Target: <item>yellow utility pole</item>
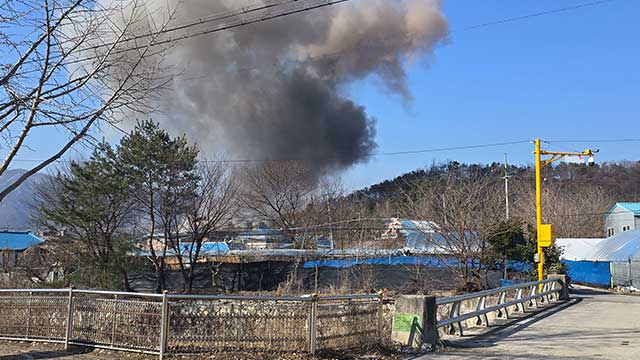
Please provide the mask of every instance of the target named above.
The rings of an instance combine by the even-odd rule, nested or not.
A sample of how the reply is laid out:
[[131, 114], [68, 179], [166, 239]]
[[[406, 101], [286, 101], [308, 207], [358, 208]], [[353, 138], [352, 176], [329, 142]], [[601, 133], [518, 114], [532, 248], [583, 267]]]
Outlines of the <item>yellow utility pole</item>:
[[[537, 233], [537, 250], [538, 276], [538, 280], [544, 280], [544, 248], [551, 247], [555, 242], [555, 230], [553, 224], [544, 224], [542, 216], [542, 181], [541, 172], [544, 167], [567, 156], [588, 157], [588, 165], [595, 165], [594, 157], [594, 153], [599, 152], [588, 149], [583, 152], [554, 152], [541, 149], [541, 140], [536, 138], [535, 142], [536, 176], [536, 211]], [[542, 159], [542, 155], [551, 156], [546, 159]]]

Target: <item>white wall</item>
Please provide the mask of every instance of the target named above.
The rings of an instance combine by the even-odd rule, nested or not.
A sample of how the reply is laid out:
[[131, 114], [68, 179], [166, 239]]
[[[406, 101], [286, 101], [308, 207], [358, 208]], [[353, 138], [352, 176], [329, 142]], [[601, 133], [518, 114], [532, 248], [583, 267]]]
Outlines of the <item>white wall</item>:
[[614, 235], [620, 234], [625, 226], [629, 226], [631, 231], [632, 230], [638, 229], [637, 224], [640, 220], [634, 217], [633, 213], [622, 207], [618, 205], [613, 208], [606, 218], [605, 224], [604, 235], [607, 236], [607, 228], [614, 228]]

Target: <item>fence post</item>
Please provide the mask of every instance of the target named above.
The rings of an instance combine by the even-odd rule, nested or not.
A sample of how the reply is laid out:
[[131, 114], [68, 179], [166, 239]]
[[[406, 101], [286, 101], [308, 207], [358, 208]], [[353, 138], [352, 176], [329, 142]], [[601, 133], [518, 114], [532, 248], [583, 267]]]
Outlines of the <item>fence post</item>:
[[379, 295], [378, 313], [377, 326], [377, 333], [378, 339], [381, 343], [383, 341], [384, 315], [384, 292], [380, 290]]
[[168, 299], [167, 295], [168, 291], [164, 289], [162, 296], [161, 318], [160, 325], [160, 334], [159, 355], [159, 359], [163, 360], [165, 355], [167, 342], [168, 318]]
[[67, 308], [67, 317], [66, 322], [65, 337], [64, 348], [66, 351], [69, 347], [69, 342], [72, 334], [73, 322], [73, 287], [69, 288]]
[[309, 325], [308, 344], [308, 350], [311, 355], [315, 355], [317, 348], [317, 314], [318, 298], [316, 294], [311, 295], [311, 302], [308, 321]]
[[29, 291], [28, 293], [27, 304], [27, 321], [26, 328], [25, 339], [29, 339], [31, 323], [31, 308], [32, 302], [33, 292]]
[[117, 309], [118, 303], [117, 305], [118, 299], [118, 295], [114, 295], [114, 301], [112, 311], [113, 309], [112, 316], [112, 326], [111, 343], [112, 347], [115, 343], [116, 332], [117, 322]]

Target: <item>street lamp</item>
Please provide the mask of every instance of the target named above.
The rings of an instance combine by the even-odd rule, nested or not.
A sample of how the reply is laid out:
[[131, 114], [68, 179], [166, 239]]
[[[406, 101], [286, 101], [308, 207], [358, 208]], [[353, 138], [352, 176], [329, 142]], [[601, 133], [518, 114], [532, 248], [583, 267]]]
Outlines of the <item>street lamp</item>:
[[[541, 172], [544, 167], [567, 156], [576, 156], [580, 158], [587, 157], [589, 166], [595, 166], [595, 159], [594, 155], [598, 150], [593, 151], [588, 149], [583, 152], [554, 152], [541, 149], [541, 140], [536, 138], [535, 143], [536, 173], [536, 209], [537, 231], [537, 255], [535, 260], [538, 264], [538, 280], [544, 280], [544, 248], [551, 247], [555, 242], [555, 227], [551, 224], [543, 224], [542, 219], [542, 194], [541, 187], [542, 185]], [[543, 160], [542, 156], [551, 156]]]

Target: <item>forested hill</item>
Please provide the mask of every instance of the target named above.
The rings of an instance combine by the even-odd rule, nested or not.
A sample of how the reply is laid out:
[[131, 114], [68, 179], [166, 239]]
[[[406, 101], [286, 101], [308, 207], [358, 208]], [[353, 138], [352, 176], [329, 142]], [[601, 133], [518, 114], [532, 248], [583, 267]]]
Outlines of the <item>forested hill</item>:
[[[0, 202], [0, 230], [34, 230], [33, 223], [35, 192], [38, 183], [47, 175], [37, 174], [30, 178]], [[0, 178], [0, 189], [3, 189], [11, 183], [16, 178], [22, 175], [26, 171], [21, 169], [13, 169], [5, 172]]]
[[[605, 163], [592, 166], [560, 162], [556, 165], [547, 167], [542, 171], [545, 182], [572, 188], [598, 188], [604, 190], [617, 201], [640, 201], [640, 161], [635, 162]], [[453, 161], [448, 163], [433, 165], [427, 168], [419, 169], [354, 192], [353, 197], [375, 201], [387, 199], [396, 195], [401, 192], [409, 192], [417, 185], [423, 186], [445, 181], [450, 178], [474, 180], [486, 178], [502, 181], [505, 174], [504, 165], [499, 163], [485, 164], [466, 164]], [[534, 185], [535, 168], [529, 166], [519, 166], [511, 165], [507, 171], [513, 182]]]

